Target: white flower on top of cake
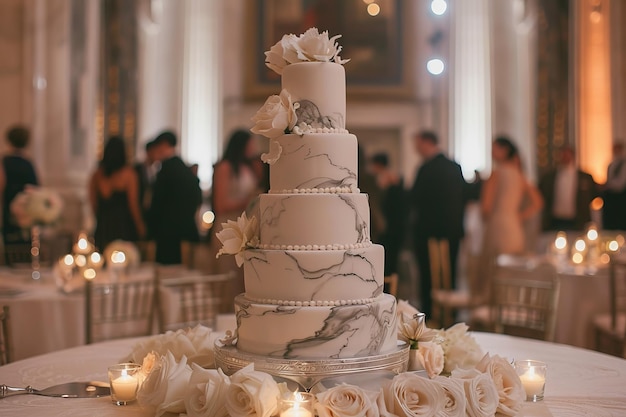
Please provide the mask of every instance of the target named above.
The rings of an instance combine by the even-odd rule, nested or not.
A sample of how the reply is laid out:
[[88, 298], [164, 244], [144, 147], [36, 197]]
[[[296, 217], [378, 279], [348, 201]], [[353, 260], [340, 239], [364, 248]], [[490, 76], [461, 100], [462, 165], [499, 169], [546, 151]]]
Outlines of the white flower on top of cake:
[[268, 98], [263, 105], [251, 119], [255, 124], [251, 129], [252, 132], [273, 139], [290, 132], [296, 124], [297, 120], [296, 110], [299, 104], [292, 102], [291, 96], [287, 90], [283, 89], [279, 95], [273, 95]]
[[243, 252], [246, 248], [255, 246], [258, 240], [258, 221], [254, 215], [249, 220], [245, 212], [235, 221], [230, 220], [222, 224], [223, 229], [215, 235], [224, 244], [215, 257], [227, 254], [235, 255], [235, 259], [238, 266], [241, 267], [243, 263]]
[[266, 65], [277, 73], [282, 74], [283, 70], [287, 65], [299, 62], [334, 62], [342, 65], [350, 60], [342, 60], [339, 55], [342, 49], [336, 41], [342, 35], [337, 35], [329, 38], [327, 30], [319, 34], [318, 28], [310, 28], [303, 34], [298, 37], [292, 34], [284, 35], [280, 41], [271, 47], [270, 51], [265, 52], [266, 58]]

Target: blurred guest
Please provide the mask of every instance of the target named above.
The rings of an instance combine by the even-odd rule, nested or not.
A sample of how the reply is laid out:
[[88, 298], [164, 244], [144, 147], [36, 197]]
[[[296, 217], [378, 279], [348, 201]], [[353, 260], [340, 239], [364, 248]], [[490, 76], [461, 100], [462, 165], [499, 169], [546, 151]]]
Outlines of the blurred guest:
[[2, 232], [5, 245], [18, 243], [30, 243], [30, 236], [24, 235], [20, 227], [12, 221], [10, 207], [12, 201], [19, 193], [23, 191], [26, 185], [37, 185], [38, 181], [36, 173], [32, 163], [25, 155], [25, 151], [30, 139], [30, 133], [28, 129], [22, 126], [15, 126], [6, 131], [6, 137], [9, 147], [8, 153], [2, 159], [2, 169], [0, 169], [0, 194], [2, 197], [2, 207], [3, 225]]
[[151, 207], [149, 213], [150, 229], [156, 243], [156, 262], [162, 264], [178, 264], [182, 263], [181, 242], [186, 241], [197, 241], [199, 237], [196, 221], [196, 213], [202, 201], [202, 196], [198, 178], [176, 153], [177, 137], [173, 132], [164, 131], [155, 138], [156, 157], [161, 163], [161, 168], [156, 177], [153, 188]]
[[481, 210], [485, 224], [485, 231], [483, 239], [483, 255], [487, 257], [484, 261], [489, 261], [498, 254], [513, 254], [525, 252], [525, 239], [524, 222], [540, 211], [543, 203], [540, 193], [524, 176], [521, 169], [518, 150], [514, 143], [507, 137], [502, 136], [495, 139], [492, 148], [492, 156], [494, 163], [494, 169], [490, 177], [483, 185], [481, 196]]
[[607, 180], [603, 195], [604, 202], [603, 209], [603, 225], [604, 229], [613, 230], [626, 230], [626, 156], [624, 153], [624, 143], [617, 143], [613, 145], [613, 160], [609, 165], [607, 171]]
[[[410, 202], [414, 217], [413, 234], [416, 254], [420, 275], [420, 286], [421, 310], [429, 317], [431, 312], [431, 271], [430, 256], [440, 256], [442, 262], [448, 261], [447, 269], [449, 267], [452, 289], [456, 284], [456, 268], [460, 241], [464, 234], [463, 226], [466, 186], [460, 166], [455, 162], [444, 156], [439, 147], [437, 135], [433, 132], [423, 131], [414, 137], [415, 148], [424, 161], [418, 172], [410, 194]], [[445, 254], [434, 254], [429, 252], [429, 240], [439, 248], [447, 246], [449, 252]]]
[[539, 189], [544, 199], [545, 204], [543, 212], [542, 223], [543, 230], [583, 230], [586, 224], [591, 221], [590, 203], [598, 194], [597, 186], [591, 175], [581, 170], [576, 167], [574, 150], [570, 147], [566, 146], [559, 151], [557, 168], [550, 171], [543, 175], [539, 182]]
[[89, 185], [89, 198], [96, 220], [96, 229], [94, 235], [95, 243], [99, 250], [103, 251], [110, 242], [119, 239], [129, 241], [134, 241], [145, 236], [145, 225], [141, 215], [138, 194], [138, 179], [135, 170], [127, 164], [125, 144], [121, 137], [113, 136], [106, 143], [102, 158], [97, 169], [92, 175]]
[[[137, 163], [134, 167], [138, 177], [138, 199], [140, 206], [143, 220], [146, 225], [148, 224], [148, 215], [150, 208], [152, 196], [152, 190], [158, 171], [160, 167], [160, 163], [157, 158], [156, 151], [156, 143], [153, 141], [148, 141], [145, 146], [145, 157], [144, 161]], [[146, 234], [150, 237], [149, 229]]]
[[[212, 229], [214, 234], [222, 230], [222, 224], [230, 220], [236, 220], [246, 209], [250, 209], [255, 198], [261, 192], [263, 167], [260, 163], [255, 142], [251, 134], [245, 130], [236, 130], [231, 134], [222, 158], [214, 165], [213, 181], [212, 206], [215, 216], [215, 225]], [[231, 299], [238, 294], [244, 291], [243, 280], [243, 270], [237, 266], [233, 256], [222, 256], [216, 260], [216, 272], [222, 273], [233, 272], [237, 275], [233, 281], [227, 297]], [[214, 235], [211, 239], [212, 254], [217, 254], [222, 244]]]
[[375, 176], [378, 187], [382, 190], [381, 207], [384, 218], [385, 227], [379, 238], [379, 243], [383, 245], [385, 249], [385, 276], [396, 273], [399, 254], [404, 240], [406, 224], [406, 197], [403, 185], [403, 179], [389, 167], [389, 159], [387, 153], [377, 153], [370, 158], [370, 169]]

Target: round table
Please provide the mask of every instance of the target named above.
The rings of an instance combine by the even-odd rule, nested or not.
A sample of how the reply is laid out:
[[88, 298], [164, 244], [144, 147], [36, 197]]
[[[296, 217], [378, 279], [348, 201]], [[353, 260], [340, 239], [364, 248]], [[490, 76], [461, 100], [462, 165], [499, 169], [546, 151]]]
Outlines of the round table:
[[[473, 333], [484, 351], [514, 359], [532, 359], [544, 361], [548, 364], [547, 382], [544, 401], [536, 404], [526, 403], [521, 416], [531, 417], [568, 416], [592, 416], [597, 417], [626, 415], [626, 360], [570, 346], [486, 333]], [[64, 350], [12, 363], [0, 368], [0, 382], [16, 386], [32, 385], [37, 389], [60, 383], [76, 381], [106, 380], [106, 366], [119, 362], [130, 353], [133, 346], [139, 339], [123, 339]], [[112, 404], [110, 398], [84, 399], [68, 399], [23, 395], [0, 400], [0, 410], [2, 414], [16, 417], [44, 415], [51, 417], [69, 416], [73, 417], [92, 416], [150, 416], [154, 413], [135, 404], [120, 407]]]

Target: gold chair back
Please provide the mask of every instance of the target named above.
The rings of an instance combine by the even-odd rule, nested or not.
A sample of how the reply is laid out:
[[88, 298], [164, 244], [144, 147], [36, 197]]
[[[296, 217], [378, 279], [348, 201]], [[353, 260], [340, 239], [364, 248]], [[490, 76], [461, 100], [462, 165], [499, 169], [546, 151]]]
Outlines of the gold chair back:
[[10, 363], [12, 359], [12, 348], [10, 332], [10, 311], [8, 306], [3, 306], [2, 310], [0, 313], [0, 365], [4, 365]]

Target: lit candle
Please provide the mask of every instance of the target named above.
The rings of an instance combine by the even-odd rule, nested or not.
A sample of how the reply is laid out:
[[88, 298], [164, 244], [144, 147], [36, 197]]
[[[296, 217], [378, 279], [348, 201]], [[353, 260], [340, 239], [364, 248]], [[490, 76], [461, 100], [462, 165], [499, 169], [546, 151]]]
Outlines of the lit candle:
[[280, 408], [280, 412], [279, 417], [313, 417], [313, 395], [309, 393], [304, 393], [296, 392], [287, 399], [282, 399], [279, 406]]
[[529, 360], [515, 361], [515, 368], [525, 390], [527, 401], [539, 401], [543, 400], [546, 380], [546, 371], [547, 367], [545, 363], [539, 361]]
[[111, 389], [112, 393], [117, 401], [126, 402], [133, 401], [136, 397], [136, 393], [138, 386], [138, 381], [136, 377], [132, 375], [128, 375], [127, 370], [123, 369], [119, 377], [111, 381]]
[[521, 380], [526, 393], [527, 397], [531, 397], [542, 393], [545, 386], [545, 377], [541, 375], [535, 374], [535, 369], [532, 365], [524, 374], [520, 375], [520, 380]]

